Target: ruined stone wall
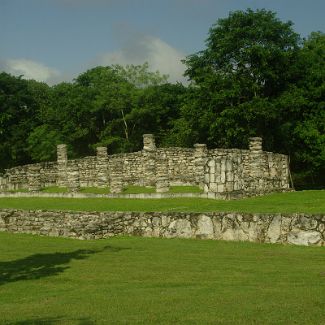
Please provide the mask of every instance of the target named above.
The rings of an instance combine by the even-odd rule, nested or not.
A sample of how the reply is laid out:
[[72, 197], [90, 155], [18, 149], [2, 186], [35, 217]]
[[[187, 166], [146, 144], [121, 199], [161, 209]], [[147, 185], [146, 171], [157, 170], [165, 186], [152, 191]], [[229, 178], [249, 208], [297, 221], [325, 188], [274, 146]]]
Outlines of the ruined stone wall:
[[132, 235], [153, 237], [178, 238], [190, 238], [245, 241], [269, 243], [286, 243], [300, 245], [306, 245], [325, 246], [325, 215], [291, 214], [269, 214], [230, 213], [216, 212], [207, 213], [155, 212], [82, 212], [60, 211], [27, 211], [6, 209], [0, 211], [0, 231], [36, 234], [50, 236], [61, 236], [82, 239], [97, 239], [120, 235]]
[[244, 194], [257, 195], [268, 192], [282, 190], [284, 191], [289, 190], [289, 164], [288, 157], [285, 155], [262, 151], [262, 147], [261, 138], [251, 138], [250, 145], [250, 150], [228, 149], [217, 149], [209, 150], [207, 160], [204, 171], [205, 172], [204, 187], [205, 192], [219, 193], [228, 192], [238, 193], [238, 195]]
[[250, 138], [249, 150], [229, 149], [214, 149], [208, 150], [205, 144], [197, 144], [192, 148], [156, 148], [153, 135], [147, 133], [144, 137], [144, 146], [142, 151], [131, 153], [108, 155], [106, 147], [98, 147], [96, 156], [72, 160], [68, 160], [66, 145], [57, 145], [57, 162], [53, 163], [26, 165], [7, 170], [5, 175], [0, 178], [0, 189], [7, 190], [27, 188], [31, 191], [37, 191], [42, 187], [51, 186], [68, 187], [71, 192], [76, 192], [82, 187], [110, 187], [112, 193], [120, 193], [124, 187], [131, 185], [148, 186], [155, 186], [158, 193], [168, 192], [170, 185], [198, 185], [207, 193], [215, 194], [214, 197], [218, 197], [219, 193], [230, 193], [229, 198], [263, 194], [269, 192], [289, 189], [289, 165], [287, 156], [262, 151], [262, 138]]
[[[194, 149], [188, 148], [175, 147], [173, 148], [158, 148], [156, 155], [157, 165], [167, 165], [166, 168], [167, 168], [170, 185], [184, 185], [186, 184], [191, 185], [195, 185], [196, 181], [194, 176], [195, 172], [195, 162]], [[165, 157], [165, 160], [162, 160], [161, 157]]]
[[29, 189], [30, 182], [35, 183], [39, 183], [39, 186], [42, 187], [55, 186], [58, 177], [57, 164], [56, 162], [46, 162], [44, 163], [32, 164], [21, 166], [11, 168], [6, 170], [4, 175], [0, 179], [0, 190], [10, 190], [25, 189]]
[[146, 178], [146, 173], [144, 173], [145, 165], [145, 158], [142, 152], [138, 152], [123, 154], [117, 154], [108, 156], [108, 166], [109, 182], [115, 181], [112, 179], [117, 175], [122, 179], [120, 180], [123, 184], [123, 186], [132, 185], [138, 185], [140, 186], [147, 185], [148, 181]]

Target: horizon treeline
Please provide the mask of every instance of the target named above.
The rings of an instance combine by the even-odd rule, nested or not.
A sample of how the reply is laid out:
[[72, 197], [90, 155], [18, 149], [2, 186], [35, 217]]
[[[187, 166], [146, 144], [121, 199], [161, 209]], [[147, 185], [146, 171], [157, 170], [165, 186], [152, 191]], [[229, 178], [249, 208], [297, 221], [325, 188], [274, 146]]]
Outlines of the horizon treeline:
[[107, 146], [109, 154], [140, 150], [142, 146], [142, 134], [155, 133], [158, 145], [190, 147], [195, 143], [206, 143], [208, 147], [247, 148], [249, 136], [262, 136], [264, 150], [282, 153], [289, 155], [296, 188], [324, 187], [325, 178], [325, 33], [313, 32], [304, 40], [294, 31], [292, 22], [281, 22], [273, 11], [249, 10], [231, 12], [227, 18], [220, 19], [210, 28], [205, 49], [184, 59], [186, 67], [185, 75], [189, 81], [188, 85], [168, 83], [168, 77], [158, 72], [150, 72], [148, 64], [123, 66], [117, 65], [95, 67], [81, 74], [71, 82], [63, 82], [51, 87], [44, 83], [13, 76], [5, 72], [0, 73], [0, 171], [10, 167], [34, 162], [56, 160], [56, 144], [67, 143], [71, 159], [93, 154], [96, 146]]

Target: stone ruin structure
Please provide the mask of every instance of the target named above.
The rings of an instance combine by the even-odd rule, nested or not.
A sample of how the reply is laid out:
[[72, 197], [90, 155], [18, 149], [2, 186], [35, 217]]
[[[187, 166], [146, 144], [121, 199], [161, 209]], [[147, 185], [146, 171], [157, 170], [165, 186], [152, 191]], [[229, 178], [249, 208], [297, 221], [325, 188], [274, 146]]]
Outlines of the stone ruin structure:
[[177, 185], [197, 185], [206, 193], [209, 198], [224, 198], [228, 199], [248, 196], [261, 195], [269, 192], [284, 191], [290, 190], [289, 173], [289, 161], [286, 155], [262, 151], [262, 139], [258, 137], [250, 138], [249, 150], [233, 149], [207, 149], [206, 144], [195, 144], [193, 148], [174, 147], [170, 148], [157, 148], [153, 134], [144, 134], [143, 139], [143, 149], [138, 152], [108, 155], [106, 147], [98, 147], [96, 156], [85, 157], [80, 159], [69, 160], [67, 156], [67, 147], [63, 144], [57, 146], [57, 162], [51, 162], [31, 164], [7, 169], [0, 179], [0, 190], [5, 191], [11, 190], [26, 189], [32, 192], [38, 192], [41, 188], [53, 186], [67, 187], [70, 192], [78, 192], [81, 187], [95, 187], [104, 188], [109, 187], [111, 193], [121, 193], [124, 187], [131, 185], [146, 186], [152, 186], [156, 188], [156, 192], [161, 193], [167, 192], [170, 186]]

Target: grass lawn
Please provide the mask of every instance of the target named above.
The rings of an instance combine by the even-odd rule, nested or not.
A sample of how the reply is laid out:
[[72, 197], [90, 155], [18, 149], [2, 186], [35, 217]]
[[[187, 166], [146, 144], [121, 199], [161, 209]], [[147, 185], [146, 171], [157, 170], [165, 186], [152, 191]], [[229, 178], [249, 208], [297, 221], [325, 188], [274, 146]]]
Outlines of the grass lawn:
[[124, 237], [93, 241], [81, 241], [70, 239], [42, 237], [20, 234], [0, 233], [0, 324], [14, 325], [49, 324], [181, 324], [324, 324], [325, 314], [325, 247], [307, 247], [215, 241]]
[[318, 213], [325, 213], [325, 190], [307, 191], [274, 194], [258, 197], [239, 200], [234, 200], [228, 201], [191, 198], [155, 199], [119, 199], [97, 198], [82, 199], [62, 198], [39, 198], [35, 197], [29, 198], [0, 198], [0, 208], [35, 209], [54, 209], [96, 211], [189, 211], [196, 212], [221, 211], [256, 212], [265, 213], [272, 212], [295, 213], [295, 212]]

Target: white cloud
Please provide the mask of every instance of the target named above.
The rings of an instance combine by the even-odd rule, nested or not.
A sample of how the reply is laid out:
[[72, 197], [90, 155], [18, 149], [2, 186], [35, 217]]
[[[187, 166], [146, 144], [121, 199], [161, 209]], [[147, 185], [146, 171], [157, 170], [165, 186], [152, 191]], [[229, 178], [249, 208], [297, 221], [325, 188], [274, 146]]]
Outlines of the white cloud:
[[151, 71], [159, 71], [160, 73], [169, 75], [169, 81], [174, 82], [178, 81], [181, 82], [187, 82], [183, 75], [185, 67], [181, 61], [185, 56], [185, 54], [158, 38], [150, 36], [141, 36], [133, 39], [129, 39], [126, 45], [121, 50], [105, 53], [101, 55], [96, 59], [95, 63], [101, 65], [122, 64], [120, 65], [132, 64], [139, 65], [148, 62]]
[[24, 79], [34, 79], [38, 81], [46, 82], [50, 84], [56, 83], [56, 81], [60, 79], [60, 72], [57, 70], [49, 67], [41, 63], [34, 61], [26, 59], [8, 59], [2, 61], [0, 67], [5, 71], [13, 75], [18, 76], [22, 75]]

